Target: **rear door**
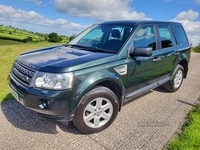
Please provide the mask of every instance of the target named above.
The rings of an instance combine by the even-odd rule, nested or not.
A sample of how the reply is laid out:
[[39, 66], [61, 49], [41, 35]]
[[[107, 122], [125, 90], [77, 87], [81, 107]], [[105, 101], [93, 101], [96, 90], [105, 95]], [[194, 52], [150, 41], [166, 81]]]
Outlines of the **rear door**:
[[159, 24], [158, 26], [157, 24], [158, 40], [158, 52], [159, 50], [161, 54], [160, 57], [160, 61], [158, 62], [160, 67], [162, 71], [158, 80], [159, 84], [161, 84], [167, 81], [172, 73], [175, 67], [175, 63], [178, 61], [176, 60], [180, 54], [180, 53], [176, 51], [177, 47], [177, 44], [175, 38], [171, 29], [170, 25], [166, 24]]

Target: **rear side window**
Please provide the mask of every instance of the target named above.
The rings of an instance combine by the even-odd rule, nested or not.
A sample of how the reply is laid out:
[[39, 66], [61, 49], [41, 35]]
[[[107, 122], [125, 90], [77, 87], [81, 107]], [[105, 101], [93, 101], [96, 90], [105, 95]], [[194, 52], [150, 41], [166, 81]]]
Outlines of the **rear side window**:
[[158, 29], [160, 37], [161, 43], [161, 48], [166, 48], [171, 47], [176, 44], [174, 36], [172, 35], [170, 29], [168, 25], [158, 25]]
[[179, 42], [184, 43], [188, 43], [188, 39], [187, 38], [184, 30], [182, 26], [180, 25], [175, 25], [175, 28], [179, 37]]

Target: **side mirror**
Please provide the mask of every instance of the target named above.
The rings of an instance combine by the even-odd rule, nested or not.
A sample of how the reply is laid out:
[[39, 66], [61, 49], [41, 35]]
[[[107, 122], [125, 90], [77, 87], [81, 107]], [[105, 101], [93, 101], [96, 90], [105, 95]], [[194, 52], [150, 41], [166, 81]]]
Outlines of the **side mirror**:
[[137, 47], [137, 48], [130, 50], [130, 55], [133, 56], [144, 56], [148, 57], [152, 56], [152, 51], [153, 51], [151, 47]]

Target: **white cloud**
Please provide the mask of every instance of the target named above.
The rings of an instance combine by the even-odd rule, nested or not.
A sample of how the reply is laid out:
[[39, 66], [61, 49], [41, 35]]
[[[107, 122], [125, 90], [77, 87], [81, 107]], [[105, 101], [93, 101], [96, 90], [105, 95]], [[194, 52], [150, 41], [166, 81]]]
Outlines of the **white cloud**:
[[197, 17], [198, 19], [199, 13], [192, 10], [187, 10], [189, 11], [184, 11], [179, 13], [176, 18], [173, 19], [173, 21], [176, 21], [182, 23], [183, 26], [187, 34], [190, 41], [193, 45], [198, 45], [196, 44], [200, 43], [200, 22], [198, 21], [194, 21]]
[[[78, 33], [87, 27], [82, 25], [70, 22], [64, 19], [61, 19], [51, 20], [33, 11], [24, 11], [20, 9], [15, 9], [10, 6], [8, 6], [0, 5], [0, 17], [1, 23], [9, 25], [16, 26], [19, 28], [26, 29], [31, 31], [44, 33], [46, 30], [47, 32], [45, 33], [50, 33], [47, 31], [54, 32], [56, 32], [63, 35], [67, 35], [76, 34]], [[35, 30], [35, 31], [33, 30], [34, 28]]]
[[187, 11], [184, 11], [178, 14], [176, 19], [179, 20], [194, 20], [198, 17], [199, 13], [194, 11], [191, 9]]
[[185, 28], [186, 31], [190, 33], [198, 33], [200, 36], [200, 22], [199, 21], [195, 22], [187, 20], [182, 20], [181, 22]]
[[133, 0], [91, 0], [72, 0], [54, 0], [54, 4], [56, 11], [67, 14], [67, 15], [72, 16], [85, 17], [90, 18], [94, 18], [101, 21], [107, 20], [126, 19], [135, 19], [133, 20], [142, 19], [152, 19], [150, 18], [146, 18], [144, 13], [138, 13], [138, 12], [131, 9], [129, 5]]
[[33, 22], [44, 19], [43, 16], [40, 15], [33, 11], [26, 12], [20, 9], [14, 9], [10, 6], [6, 7], [8, 6], [0, 5], [0, 17], [11, 19], [19, 21], [27, 21], [31, 23], [35, 23]]

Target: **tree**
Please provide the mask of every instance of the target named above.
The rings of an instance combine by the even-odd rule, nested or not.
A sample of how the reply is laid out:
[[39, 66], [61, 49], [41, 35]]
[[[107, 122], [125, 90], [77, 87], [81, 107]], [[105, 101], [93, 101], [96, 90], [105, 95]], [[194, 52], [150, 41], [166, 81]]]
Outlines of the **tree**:
[[46, 42], [48, 40], [48, 36], [44, 35], [46, 36], [44, 38]]
[[28, 39], [28, 41], [33, 41], [33, 38], [29, 36]]
[[32, 37], [28, 37], [22, 40], [24, 41], [22, 42], [26, 43], [34, 40], [33, 39]]
[[69, 37], [69, 41], [70, 41], [76, 37], [76, 35], [74, 34]]
[[199, 44], [192, 49], [194, 52], [196, 52], [200, 53], [200, 43], [197, 43]]
[[49, 34], [48, 37], [49, 38], [48, 41], [51, 42], [55, 42], [53, 43], [57, 42], [60, 42], [61, 40], [57, 33], [53, 32]]

